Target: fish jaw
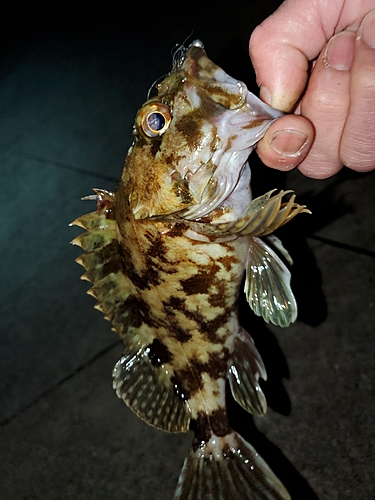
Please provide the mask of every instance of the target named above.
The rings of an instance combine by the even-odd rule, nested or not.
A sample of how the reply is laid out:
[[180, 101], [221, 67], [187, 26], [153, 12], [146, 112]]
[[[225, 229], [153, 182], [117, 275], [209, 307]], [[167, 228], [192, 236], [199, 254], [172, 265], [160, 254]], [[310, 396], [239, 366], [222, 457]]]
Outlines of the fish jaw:
[[[190, 220], [196, 216], [205, 216], [218, 207], [231, 193], [238, 182], [243, 166], [252, 150], [270, 125], [282, 113], [271, 108], [249, 92], [244, 83], [230, 76], [208, 58], [201, 43], [195, 40], [180, 58], [176, 60], [169, 75], [157, 85], [159, 95], [147, 101], [138, 112], [134, 127], [135, 140], [126, 160], [122, 182], [127, 185], [130, 207], [136, 220], [157, 216], [168, 216], [177, 214]], [[150, 131], [150, 122], [157, 116], [161, 122], [158, 130]]]

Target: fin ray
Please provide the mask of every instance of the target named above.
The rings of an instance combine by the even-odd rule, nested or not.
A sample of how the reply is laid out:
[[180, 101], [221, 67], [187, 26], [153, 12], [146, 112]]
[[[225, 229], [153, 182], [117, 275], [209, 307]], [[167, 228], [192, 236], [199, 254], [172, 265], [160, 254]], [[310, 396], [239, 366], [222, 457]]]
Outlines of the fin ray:
[[192, 448], [185, 460], [174, 495], [173, 500], [290, 500], [289, 494], [282, 484], [251, 445], [243, 440], [237, 433], [233, 432], [224, 437], [212, 436], [210, 440], [196, 449]]
[[268, 235], [300, 213], [312, 213], [304, 206], [294, 202], [295, 197], [294, 193], [288, 202], [282, 204], [282, 198], [287, 194], [293, 192], [289, 190], [285, 191], [282, 190], [272, 197], [275, 190], [272, 190], [267, 193], [251, 201], [243, 216], [234, 221], [224, 223], [220, 223], [213, 226], [213, 231], [219, 234], [251, 235], [253, 237]]
[[262, 417], [266, 412], [267, 408], [267, 404], [265, 396], [258, 382], [260, 377], [266, 380], [266, 371], [262, 360], [250, 336], [247, 332], [243, 331], [243, 335], [236, 340], [228, 376], [229, 382], [234, 399], [248, 412]]
[[297, 305], [292, 291], [290, 285], [291, 276], [289, 271], [281, 260], [271, 248], [258, 238], [254, 238], [250, 246], [246, 272], [245, 293], [250, 306], [257, 316], [262, 316], [266, 322], [270, 322], [278, 326], [284, 327], [295, 321], [297, 314]]
[[118, 396], [139, 416], [149, 424], [170, 432], [183, 432], [188, 431], [191, 417], [190, 409], [187, 402], [175, 393], [169, 370], [163, 365], [154, 367], [149, 357], [145, 345], [138, 344], [126, 346], [126, 353], [116, 364], [113, 371], [113, 386]]

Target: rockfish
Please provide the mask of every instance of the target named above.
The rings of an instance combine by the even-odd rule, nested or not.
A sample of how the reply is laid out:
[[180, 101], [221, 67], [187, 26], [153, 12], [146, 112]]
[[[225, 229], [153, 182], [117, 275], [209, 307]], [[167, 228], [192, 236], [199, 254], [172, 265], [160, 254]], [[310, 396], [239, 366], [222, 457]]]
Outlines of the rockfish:
[[[282, 261], [263, 239], [298, 214], [309, 211], [294, 202], [294, 194], [284, 203], [285, 190], [276, 194], [272, 191], [253, 200], [251, 195], [248, 156], [271, 123], [281, 115], [249, 92], [244, 83], [232, 78], [207, 57], [201, 41], [196, 40], [188, 48], [180, 47], [174, 57], [172, 71], [156, 86], [158, 95], [147, 100], [135, 117], [134, 140], [126, 158], [122, 175], [116, 193], [95, 189], [95, 194], [85, 198], [97, 200], [97, 210], [72, 222], [87, 230], [72, 241], [87, 252], [76, 260], [87, 270], [83, 277], [94, 284], [88, 292], [98, 300], [96, 308], [103, 312], [121, 338], [124, 346], [123, 355], [113, 369], [114, 387], [117, 393], [138, 416], [157, 428], [172, 432], [183, 432], [193, 429], [195, 434], [192, 446], [184, 463], [173, 500], [201, 500], [290, 499], [289, 494], [252, 446], [231, 429], [226, 412], [225, 389], [227, 379], [235, 400], [247, 411], [262, 416], [266, 410], [266, 400], [259, 384], [259, 377], [266, 379], [265, 367], [251, 337], [239, 324], [237, 305], [242, 278], [246, 271], [245, 293], [253, 312], [276, 325], [287, 326], [296, 319], [297, 307], [290, 285], [290, 273]], [[281, 252], [287, 255], [277, 238], [273, 237]]]

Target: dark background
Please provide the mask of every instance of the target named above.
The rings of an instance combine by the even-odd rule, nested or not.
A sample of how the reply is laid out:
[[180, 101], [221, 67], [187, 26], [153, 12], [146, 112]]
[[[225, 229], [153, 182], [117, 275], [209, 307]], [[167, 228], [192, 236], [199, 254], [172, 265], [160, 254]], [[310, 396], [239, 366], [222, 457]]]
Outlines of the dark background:
[[[251, 89], [257, 92], [247, 47], [251, 30], [276, 8], [279, 2], [234, 0], [221, 6], [218, 2], [183, 2], [172, 9], [163, 4], [139, 2], [119, 8], [105, 2], [95, 9], [62, 3], [51, 5], [51, 11], [19, 4], [2, 14], [0, 41], [1, 70], [0, 77], [1, 266], [0, 407], [0, 498], [10, 500], [58, 499], [97, 500], [167, 500], [171, 497], [192, 435], [171, 435], [146, 426], [116, 396], [111, 387], [111, 369], [122, 353], [118, 339], [93, 305], [95, 301], [84, 293], [88, 285], [78, 280], [83, 270], [73, 261], [81, 252], [67, 243], [80, 231], [67, 226], [74, 218], [93, 209], [93, 205], [79, 200], [94, 187], [115, 189], [130, 141], [133, 119], [153, 81], [170, 70], [171, 48], [191, 35], [204, 41], [208, 55], [231, 75], [246, 82]], [[264, 387], [270, 407], [266, 417], [254, 420], [229, 400], [232, 425], [255, 446], [289, 489], [294, 500], [374, 499], [374, 324], [375, 312], [374, 173], [358, 174], [345, 170], [325, 181], [307, 179], [297, 172], [282, 174], [263, 167], [254, 153], [252, 157], [254, 194], [258, 195], [273, 187], [295, 189], [299, 201], [307, 204], [314, 215], [301, 215], [280, 234], [295, 261], [291, 274], [300, 312], [298, 322], [284, 330], [264, 325], [241, 300], [241, 319], [254, 338], [270, 375]]]

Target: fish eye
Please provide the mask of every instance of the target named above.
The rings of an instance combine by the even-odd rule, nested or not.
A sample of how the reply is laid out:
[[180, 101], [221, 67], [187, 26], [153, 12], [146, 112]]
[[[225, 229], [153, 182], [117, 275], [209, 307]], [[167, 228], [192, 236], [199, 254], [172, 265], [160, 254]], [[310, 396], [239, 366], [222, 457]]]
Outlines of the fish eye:
[[170, 123], [171, 119], [171, 115], [168, 107], [160, 103], [153, 103], [146, 106], [140, 111], [141, 117], [140, 125], [144, 134], [149, 137], [153, 137], [162, 135], [167, 129]]

